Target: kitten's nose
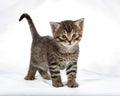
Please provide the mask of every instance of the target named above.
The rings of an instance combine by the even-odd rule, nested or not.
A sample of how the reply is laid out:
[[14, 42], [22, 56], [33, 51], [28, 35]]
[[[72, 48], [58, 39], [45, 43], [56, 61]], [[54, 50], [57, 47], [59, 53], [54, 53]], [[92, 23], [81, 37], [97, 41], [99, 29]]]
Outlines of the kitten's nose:
[[67, 41], [69, 42], [69, 45], [71, 45], [71, 41]]

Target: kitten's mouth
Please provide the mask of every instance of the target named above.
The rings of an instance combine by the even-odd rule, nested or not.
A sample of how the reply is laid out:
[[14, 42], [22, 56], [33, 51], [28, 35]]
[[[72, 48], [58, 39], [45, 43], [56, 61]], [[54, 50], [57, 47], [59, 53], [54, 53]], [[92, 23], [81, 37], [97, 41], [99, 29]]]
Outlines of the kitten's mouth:
[[75, 44], [67, 43], [69, 44], [65, 44], [64, 46], [69, 47], [73, 47], [74, 45]]
[[73, 44], [70, 43], [67, 45], [71, 46]]
[[62, 43], [63, 46], [68, 47], [72, 47], [76, 45], [77, 44], [72, 42], [68, 42], [66, 43]]
[[69, 42], [67, 45], [68, 47], [72, 47], [76, 45], [78, 43]]

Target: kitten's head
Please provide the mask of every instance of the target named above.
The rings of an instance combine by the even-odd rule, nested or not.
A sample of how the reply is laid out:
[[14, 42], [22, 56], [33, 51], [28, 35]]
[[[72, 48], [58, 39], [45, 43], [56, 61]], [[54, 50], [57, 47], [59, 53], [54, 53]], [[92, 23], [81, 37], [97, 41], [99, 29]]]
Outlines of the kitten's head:
[[66, 47], [71, 47], [77, 44], [78, 44], [81, 39], [83, 31], [83, 28], [84, 18], [82, 18], [80, 19], [75, 21], [69, 20], [67, 20], [59, 22], [50, 22], [50, 23], [52, 30], [54, 39], [59, 43]]

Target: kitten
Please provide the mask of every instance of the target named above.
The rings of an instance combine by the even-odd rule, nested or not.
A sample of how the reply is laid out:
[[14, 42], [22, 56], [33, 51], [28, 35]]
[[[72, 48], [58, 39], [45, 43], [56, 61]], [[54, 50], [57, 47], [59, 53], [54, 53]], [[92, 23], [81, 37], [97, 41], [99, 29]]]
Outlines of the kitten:
[[[32, 36], [33, 42], [32, 40], [31, 52], [31, 56], [29, 69], [26, 77], [24, 78], [27, 80], [31, 80], [35, 79], [35, 75], [37, 70], [43, 78], [48, 80], [52, 79], [52, 85], [55, 87], [62, 87], [63, 85], [62, 80], [61, 82], [60, 70], [65, 69], [66, 67], [67, 83], [66, 85], [69, 87], [78, 87], [78, 83], [76, 81], [77, 66], [77, 62], [79, 54], [79, 45], [78, 47], [79, 42], [81, 39], [83, 31], [83, 27], [84, 19], [82, 18], [78, 20], [75, 21], [69, 20], [58, 22], [50, 22], [51, 27], [53, 35], [53, 37], [47, 36], [42, 37], [42, 36], [39, 35], [31, 18], [28, 14], [26, 14], [26, 13], [22, 15], [19, 20], [20, 21], [24, 18], [26, 18], [28, 22]], [[50, 72], [50, 76], [49, 74]]]

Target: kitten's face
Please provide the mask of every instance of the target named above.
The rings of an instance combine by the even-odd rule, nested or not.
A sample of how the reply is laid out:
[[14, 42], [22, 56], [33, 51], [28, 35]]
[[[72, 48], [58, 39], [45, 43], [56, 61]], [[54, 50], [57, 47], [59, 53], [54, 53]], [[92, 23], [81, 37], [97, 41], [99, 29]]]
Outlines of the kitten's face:
[[81, 39], [83, 30], [83, 25], [84, 19], [83, 18], [75, 21], [68, 20], [60, 22], [50, 22], [53, 34], [54, 39], [59, 43], [66, 47], [71, 47], [77, 44], [78, 44]]

